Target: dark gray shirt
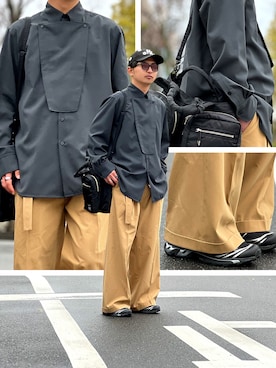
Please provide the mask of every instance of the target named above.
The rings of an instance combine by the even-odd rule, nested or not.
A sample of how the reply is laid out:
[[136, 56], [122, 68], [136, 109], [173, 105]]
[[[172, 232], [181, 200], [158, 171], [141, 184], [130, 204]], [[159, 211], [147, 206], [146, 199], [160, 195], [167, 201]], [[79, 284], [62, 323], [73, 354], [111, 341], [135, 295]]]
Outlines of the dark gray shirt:
[[90, 128], [88, 153], [95, 168], [98, 174], [105, 178], [112, 171], [116, 169], [119, 179], [119, 185], [123, 194], [135, 201], [140, 201], [146, 184], [150, 186], [152, 202], [163, 199], [167, 189], [166, 172], [166, 167], [165, 160], [168, 154], [169, 140], [166, 108], [164, 104], [161, 100], [150, 93], [146, 95], [132, 84], [126, 89], [126, 105], [124, 109], [123, 118], [120, 133], [116, 142], [114, 153], [111, 160], [107, 159], [108, 148], [112, 143], [113, 138], [115, 134], [112, 130], [114, 118], [119, 115], [117, 110], [121, 105], [122, 93], [114, 93], [105, 103], [101, 108], [92, 123]]
[[15, 139], [15, 146], [9, 145], [12, 119], [15, 110], [16, 92], [15, 80], [18, 60], [19, 38], [23, 28], [23, 20], [16, 21], [8, 30], [4, 42], [0, 59], [0, 177], [7, 172], [20, 169], [21, 179], [16, 185], [16, 189], [20, 195], [30, 197], [67, 197], [83, 193], [80, 178], [74, 178], [74, 174], [85, 160], [89, 127], [102, 101], [115, 91], [120, 90], [128, 85], [126, 58], [122, 31], [113, 21], [100, 15], [86, 11], [79, 3], [64, 20], [62, 13], [47, 4], [45, 10], [33, 16], [28, 41], [28, 46], [25, 63], [25, 80], [19, 105], [20, 119], [20, 128]]
[[[251, 120], [256, 112], [260, 118], [260, 128], [272, 144], [272, 114], [271, 99], [274, 89], [274, 82], [271, 67], [271, 60], [257, 24], [254, 0], [193, 0], [191, 5], [192, 15], [192, 22], [191, 31], [186, 46], [184, 58], [184, 67], [195, 65], [205, 70], [212, 78], [224, 96], [226, 101], [230, 101], [234, 107], [237, 118], [247, 121]], [[183, 80], [182, 88], [193, 97], [197, 96], [207, 100], [213, 100], [210, 91], [210, 87], [202, 77], [194, 72], [189, 72], [188, 78]], [[254, 90], [263, 96], [253, 94]]]

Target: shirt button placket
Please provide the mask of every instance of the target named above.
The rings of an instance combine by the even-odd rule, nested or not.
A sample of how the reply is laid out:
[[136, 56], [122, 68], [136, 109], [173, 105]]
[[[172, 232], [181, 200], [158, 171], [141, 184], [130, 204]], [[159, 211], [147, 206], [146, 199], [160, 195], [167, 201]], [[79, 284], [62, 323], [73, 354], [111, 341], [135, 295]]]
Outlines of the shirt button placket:
[[[65, 117], [61, 114], [60, 113], [59, 121], [62, 125], [63, 124], [65, 120]], [[61, 146], [65, 146], [66, 144], [66, 142], [62, 139], [60, 139], [60, 144]], [[62, 126], [60, 128], [62, 132], [63, 127], [62, 129]]]

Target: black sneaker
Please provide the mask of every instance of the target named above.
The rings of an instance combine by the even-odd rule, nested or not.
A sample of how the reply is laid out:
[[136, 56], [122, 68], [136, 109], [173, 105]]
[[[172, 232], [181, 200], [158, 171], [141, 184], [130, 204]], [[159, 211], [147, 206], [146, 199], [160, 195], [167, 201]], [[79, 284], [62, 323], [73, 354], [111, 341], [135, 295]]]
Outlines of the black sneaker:
[[165, 242], [164, 246], [164, 250], [167, 255], [170, 256], [178, 258], [189, 258], [194, 256], [195, 252], [191, 250], [184, 248], [179, 247], [167, 242]]
[[140, 310], [132, 310], [133, 313], [151, 314], [156, 314], [160, 312], [160, 306], [158, 305], [153, 305], [149, 306]]
[[114, 317], [121, 317], [119, 318], [126, 317], [131, 317], [132, 313], [131, 309], [127, 308], [123, 308], [121, 309], [120, 309], [114, 312], [110, 313], [103, 312], [104, 317], [105, 316]]
[[179, 258], [186, 258], [195, 257], [201, 261], [210, 264], [218, 266], [237, 266], [243, 264], [248, 263], [255, 260], [260, 257], [261, 251], [258, 245], [244, 242], [237, 249], [233, 251], [221, 254], [211, 254], [194, 251], [183, 248], [178, 247], [172, 244], [166, 243], [164, 248], [167, 255]]
[[248, 233], [242, 233], [241, 235], [247, 243], [248, 242], [258, 245], [262, 251], [269, 251], [275, 248], [276, 246], [276, 234], [272, 232], [252, 232]]

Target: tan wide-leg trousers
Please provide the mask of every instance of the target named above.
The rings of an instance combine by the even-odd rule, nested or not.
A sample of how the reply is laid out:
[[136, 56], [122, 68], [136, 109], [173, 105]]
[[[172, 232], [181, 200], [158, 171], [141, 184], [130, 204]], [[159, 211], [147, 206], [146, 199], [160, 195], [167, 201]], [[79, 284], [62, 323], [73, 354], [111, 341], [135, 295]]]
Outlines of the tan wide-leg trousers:
[[[15, 199], [16, 213], [15, 229], [14, 240], [14, 269], [36, 270], [41, 269], [45, 270], [66, 269], [103, 269], [108, 221], [108, 215], [103, 214], [97, 215], [87, 212], [83, 207], [83, 195], [69, 198], [59, 199], [22, 198], [17, 194]], [[66, 251], [66, 261], [60, 264], [61, 255], [65, 247]]]
[[146, 187], [140, 202], [135, 202], [122, 194], [118, 185], [113, 190], [107, 242], [103, 289], [103, 312], [110, 313], [122, 308], [130, 308], [134, 310], [139, 310], [156, 303], [156, 299], [160, 289], [160, 264], [159, 233], [162, 204], [162, 200], [152, 203], [149, 188]]
[[234, 250], [244, 241], [239, 232], [246, 232], [265, 231], [270, 229], [274, 206], [274, 184], [273, 175], [274, 153], [216, 153], [188, 154], [184, 153], [175, 155], [169, 183], [168, 204], [165, 231], [165, 240], [175, 245], [186, 248], [203, 252], [218, 254]]
[[[274, 209], [274, 177], [273, 172], [275, 153], [176, 153], [174, 159], [169, 181], [168, 204], [164, 237], [166, 241], [178, 246], [207, 253], [217, 254], [235, 250], [244, 240], [239, 233], [244, 232], [269, 231]], [[248, 146], [267, 146], [267, 140], [258, 128], [258, 120], [256, 116], [243, 134], [242, 145]]]

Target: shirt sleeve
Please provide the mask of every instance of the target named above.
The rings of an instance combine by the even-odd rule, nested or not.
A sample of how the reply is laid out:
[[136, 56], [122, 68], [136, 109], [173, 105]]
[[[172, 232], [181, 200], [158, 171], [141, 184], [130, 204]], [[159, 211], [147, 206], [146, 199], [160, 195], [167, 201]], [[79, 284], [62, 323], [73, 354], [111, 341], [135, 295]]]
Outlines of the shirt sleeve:
[[116, 115], [116, 97], [110, 96], [102, 105], [99, 110], [92, 122], [90, 128], [89, 134], [88, 149], [88, 154], [91, 162], [97, 174], [104, 178], [108, 176], [110, 172], [114, 170], [115, 168], [114, 164], [108, 159], [108, 152], [111, 139], [112, 130], [113, 124], [114, 119]]
[[[253, 87], [248, 82], [247, 42], [246, 37], [246, 14], [245, 1], [237, 0], [226, 1], [216, 0], [207, 0], [202, 2], [202, 5], [199, 10], [201, 19], [206, 31], [208, 45], [213, 62], [213, 66], [210, 75], [236, 107], [236, 113], [239, 118], [248, 121], [252, 119], [257, 107], [257, 101], [253, 94]], [[254, 18], [250, 20], [254, 23]], [[256, 23], [256, 32], [257, 30], [257, 21]]]
[[11, 136], [13, 120], [16, 109], [16, 84], [18, 64], [18, 53], [19, 48], [18, 41], [18, 25], [21, 21], [18, 21], [17, 24], [7, 30], [2, 47], [0, 58], [0, 81], [1, 79], [0, 88], [0, 176], [8, 172], [18, 169], [18, 165], [16, 157], [14, 145], [11, 144]]
[[113, 93], [127, 87], [128, 83], [129, 83], [126, 71], [127, 69], [127, 59], [125, 49], [125, 40], [124, 35], [122, 30], [119, 26], [116, 31], [112, 37], [114, 37], [114, 40], [110, 42], [113, 48], [112, 75], [112, 87]]

